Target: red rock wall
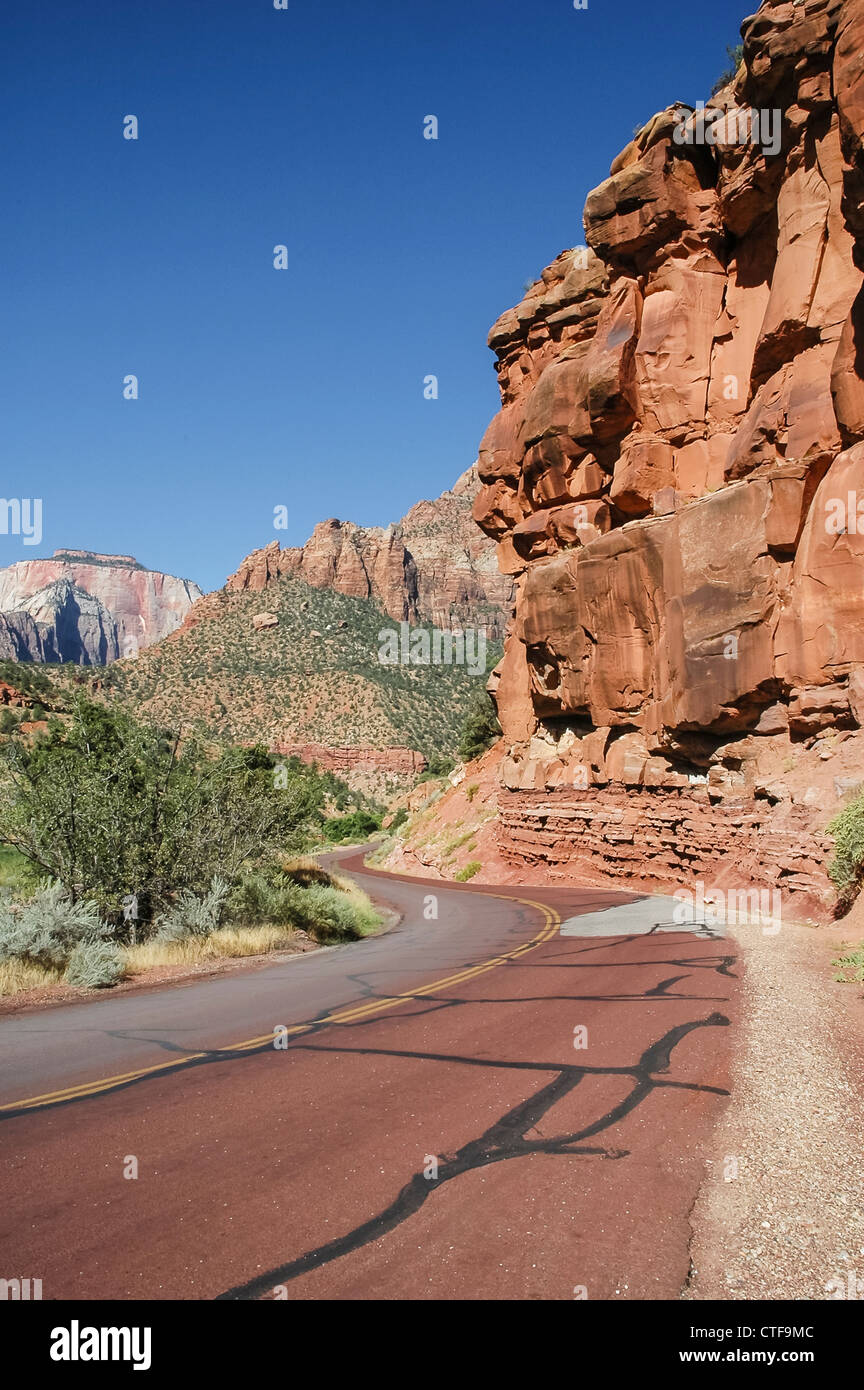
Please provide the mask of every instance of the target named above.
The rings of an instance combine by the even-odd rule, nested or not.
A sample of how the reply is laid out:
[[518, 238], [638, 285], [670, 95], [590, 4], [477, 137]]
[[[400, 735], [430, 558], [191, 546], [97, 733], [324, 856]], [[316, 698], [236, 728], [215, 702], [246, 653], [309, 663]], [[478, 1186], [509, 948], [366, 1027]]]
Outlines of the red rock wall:
[[392, 747], [384, 749], [356, 746], [331, 747], [319, 744], [292, 744], [276, 743], [273, 750], [276, 754], [288, 757], [294, 756], [309, 764], [316, 763], [321, 770], [340, 775], [362, 773], [376, 773], [391, 774], [396, 777], [417, 776], [426, 769], [426, 759], [421, 753], [405, 748]]
[[[500, 567], [518, 580], [516, 619], [494, 686], [507, 749], [501, 777], [515, 798], [502, 813], [503, 841], [513, 853], [577, 860], [621, 874], [622, 852], [614, 830], [621, 802], [666, 808], [692, 796], [691, 777], [708, 777], [711, 815], [693, 812], [661, 857], [667, 884], [694, 863], [717, 876], [732, 856], [753, 880], [776, 882], [784, 855], [806, 836], [804, 890], [828, 900], [822, 828], [853, 786], [864, 748], [864, 515], [841, 530], [827, 521], [851, 494], [864, 504], [864, 7], [859, 0], [766, 4], [742, 26], [745, 62], [708, 117], [677, 106], [656, 115], [614, 161], [610, 177], [587, 197], [584, 247], [562, 252], [520, 303], [497, 321], [488, 339], [497, 359], [503, 406], [480, 444], [475, 520], [498, 543]], [[574, 782], [590, 787], [595, 819], [565, 815], [552, 846], [532, 807], [541, 788], [547, 804], [568, 806]], [[726, 803], [751, 826], [742, 859], [738, 835], [725, 839]], [[645, 836], [637, 834], [623, 860], [651, 857]], [[761, 144], [752, 139], [752, 111], [760, 112]], [[767, 795], [754, 821], [745, 809]], [[787, 851], [767, 848], [774, 832]]]
[[597, 882], [615, 881], [628, 888], [639, 885], [655, 892], [693, 885], [694, 879], [719, 888], [753, 882], [779, 891], [794, 920], [821, 914], [825, 861], [832, 841], [812, 827], [806, 807], [787, 807], [779, 817], [766, 800], [712, 803], [704, 789], [627, 788], [614, 785], [604, 789], [592, 788], [582, 792], [502, 792], [499, 798], [499, 848], [505, 863], [566, 869], [569, 875]]

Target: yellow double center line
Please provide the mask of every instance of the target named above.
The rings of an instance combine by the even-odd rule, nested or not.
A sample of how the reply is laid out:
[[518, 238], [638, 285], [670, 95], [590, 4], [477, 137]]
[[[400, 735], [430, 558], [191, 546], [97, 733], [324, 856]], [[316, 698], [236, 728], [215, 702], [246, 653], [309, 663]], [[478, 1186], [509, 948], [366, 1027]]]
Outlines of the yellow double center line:
[[[468, 981], [532, 950], [554, 935], [561, 921], [559, 914], [545, 905], [532, 900], [485, 894], [504, 901], [534, 908], [543, 913], [544, 923], [539, 933], [527, 942], [515, 949], [408, 992], [346, 1007], [311, 1021], [285, 1028], [280, 1037], [308, 1033], [329, 1025], [344, 1025], [363, 1020], [404, 1003]], [[271, 1031], [258, 1037], [201, 1052], [193, 1052], [166, 1062], [0, 1105], [0, 1112], [17, 1112], [48, 1107], [100, 1094], [161, 1072], [182, 1067], [191, 1062], [209, 1057], [216, 1053], [232, 1054], [256, 1049], [274, 1042], [275, 1033]]]

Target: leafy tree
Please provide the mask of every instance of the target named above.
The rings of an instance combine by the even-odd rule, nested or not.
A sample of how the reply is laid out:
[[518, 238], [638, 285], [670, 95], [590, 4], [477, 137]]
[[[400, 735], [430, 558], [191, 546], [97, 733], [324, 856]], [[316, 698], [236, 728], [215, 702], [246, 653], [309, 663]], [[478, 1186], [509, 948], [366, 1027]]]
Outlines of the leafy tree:
[[265, 749], [226, 746], [214, 755], [198, 739], [146, 724], [77, 696], [69, 723], [52, 720], [46, 733], [32, 742], [14, 734], [3, 747], [8, 785], [0, 804], [0, 838], [66, 889], [73, 903], [84, 897], [116, 917], [123, 894], [137, 893], [141, 920], [148, 922], [178, 889], [205, 894], [215, 873], [230, 880], [274, 848], [303, 848], [310, 824], [322, 820], [320, 788], [300, 772], [276, 785], [272, 761]]
[[487, 691], [484, 689], [477, 691], [470, 705], [462, 729], [459, 746], [460, 757], [466, 762], [477, 758], [489, 748], [501, 734], [501, 730], [492, 700]]

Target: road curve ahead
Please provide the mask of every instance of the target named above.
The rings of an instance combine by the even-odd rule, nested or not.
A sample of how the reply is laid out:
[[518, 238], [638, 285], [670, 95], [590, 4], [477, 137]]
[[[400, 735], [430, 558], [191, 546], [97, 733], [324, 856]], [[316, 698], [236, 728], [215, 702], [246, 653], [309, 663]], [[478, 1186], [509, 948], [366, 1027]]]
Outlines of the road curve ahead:
[[701, 1180], [722, 1180], [722, 1155], [712, 1149], [711, 1131], [728, 1091], [736, 986], [734, 947], [725, 939], [673, 927], [668, 901], [593, 889], [491, 889], [390, 876], [365, 869], [355, 851], [341, 860], [367, 891], [402, 914], [398, 927], [374, 939], [232, 974], [21, 1014], [0, 1020], [0, 1152], [6, 1176], [0, 1235], [0, 1274], [42, 1279], [44, 1299], [673, 1299], [688, 1275], [688, 1213]]

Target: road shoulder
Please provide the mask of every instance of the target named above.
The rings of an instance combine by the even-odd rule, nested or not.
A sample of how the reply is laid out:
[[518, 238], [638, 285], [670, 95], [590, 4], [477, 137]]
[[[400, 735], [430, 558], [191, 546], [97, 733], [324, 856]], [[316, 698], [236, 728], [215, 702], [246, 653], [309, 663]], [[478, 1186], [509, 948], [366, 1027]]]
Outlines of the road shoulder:
[[823, 1299], [847, 1297], [851, 1276], [864, 1281], [864, 1196], [859, 1173], [864, 1146], [864, 1007], [861, 987], [833, 982], [831, 963], [836, 932], [786, 925], [776, 936], [765, 934], [758, 926], [734, 928], [743, 968], [741, 1034], [734, 1061], [733, 1097], [715, 1131], [705, 1177], [692, 1212], [691, 1273], [683, 1297], [693, 1299]]

